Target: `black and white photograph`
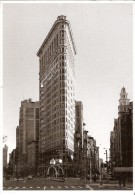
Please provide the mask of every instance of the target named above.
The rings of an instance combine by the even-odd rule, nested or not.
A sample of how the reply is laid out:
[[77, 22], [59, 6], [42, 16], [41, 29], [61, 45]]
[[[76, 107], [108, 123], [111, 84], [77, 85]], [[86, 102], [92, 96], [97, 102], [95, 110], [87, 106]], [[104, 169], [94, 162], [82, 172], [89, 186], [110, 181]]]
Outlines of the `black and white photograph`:
[[43, 2], [2, 2], [2, 72], [1, 82], [2, 100], [2, 157], [2, 193], [14, 191], [38, 191], [42, 192], [47, 191], [95, 191], [99, 192], [108, 191], [119, 191], [119, 193], [126, 192], [133, 195], [133, 6], [134, 2], [115, 2], [111, 3], [103, 2], [65, 2], [59, 1]]

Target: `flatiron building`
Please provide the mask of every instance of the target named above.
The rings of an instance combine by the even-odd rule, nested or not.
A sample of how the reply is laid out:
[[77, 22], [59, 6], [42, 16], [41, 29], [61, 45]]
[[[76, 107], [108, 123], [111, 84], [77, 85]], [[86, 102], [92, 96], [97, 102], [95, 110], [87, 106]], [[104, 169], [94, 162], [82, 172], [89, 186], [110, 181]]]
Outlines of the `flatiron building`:
[[57, 18], [49, 32], [38, 51], [37, 55], [39, 58], [39, 79], [40, 113], [40, 121], [39, 144], [39, 159], [40, 157], [39, 166], [39, 174], [46, 175], [47, 170], [51, 159], [61, 159], [61, 165], [66, 175], [73, 175], [73, 169], [74, 143], [75, 121], [75, 82], [74, 84], [75, 77], [74, 58], [75, 60], [76, 50], [71, 29], [69, 21], [65, 18], [67, 17], [62, 15]]

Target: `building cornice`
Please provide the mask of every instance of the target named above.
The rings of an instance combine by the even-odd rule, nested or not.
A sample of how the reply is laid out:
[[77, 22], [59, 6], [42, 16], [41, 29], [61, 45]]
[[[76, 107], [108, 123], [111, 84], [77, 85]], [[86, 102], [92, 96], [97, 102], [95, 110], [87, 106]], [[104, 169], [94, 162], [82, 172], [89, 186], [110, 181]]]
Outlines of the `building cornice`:
[[37, 53], [38, 58], [39, 57], [42, 51], [42, 50], [50, 37], [54, 30], [57, 24], [65, 22], [68, 26], [69, 30], [69, 31], [71, 38], [72, 43], [75, 55], [76, 55], [76, 51], [75, 42], [74, 41], [72, 32], [69, 21], [65, 19], [57, 19], [53, 25], [47, 36], [43, 42]]

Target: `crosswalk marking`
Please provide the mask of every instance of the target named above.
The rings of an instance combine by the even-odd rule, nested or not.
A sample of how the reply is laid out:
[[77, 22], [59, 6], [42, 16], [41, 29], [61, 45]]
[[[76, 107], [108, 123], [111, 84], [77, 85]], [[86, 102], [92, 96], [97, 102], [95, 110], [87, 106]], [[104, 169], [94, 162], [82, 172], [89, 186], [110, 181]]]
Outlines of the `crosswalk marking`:
[[[94, 190], [88, 185], [83, 186], [85, 187], [81, 186], [55, 186], [57, 187], [51, 186], [47, 186], [49, 187], [45, 186], [43, 188], [45, 191], [47, 188], [50, 189], [48, 188], [53, 189], [55, 188], [60, 189], [65, 189], [63, 188], [68, 189], [72, 189], [70, 188], [74, 189], [78, 189], [76, 188], [81, 189], [86, 188], [90, 190]], [[8, 188], [9, 190], [14, 189], [12, 190], [23, 189], [21, 190], [28, 189], [32, 189], [33, 187], [28, 187], [24, 186], [20, 188], [18, 187], [14, 187], [16, 188], [10, 187]], [[42, 187], [37, 186], [39, 187], [35, 187], [35, 188], [39, 189]], [[7, 187], [3, 187], [3, 189], [5, 188]]]
[[16, 187], [15, 190], [19, 188], [20, 187]]
[[89, 187], [91, 191], [92, 189], [93, 191], [93, 188]]
[[79, 188], [83, 188], [84, 187], [78, 186]]
[[88, 185], [85, 186], [85, 187], [91, 190], [94, 190]]
[[[48, 188], [49, 190], [49, 188], [54, 189], [55, 188], [60, 189], [64, 189], [64, 188], [68, 189], [72, 189], [70, 188], [75, 189], [79, 189], [77, 190], [81, 189], [85, 189], [85, 188], [89, 190], [93, 190], [93, 188], [88, 184], [84, 185], [86, 186], [47, 186], [49, 187], [45, 186], [41, 189], [47, 190], [46, 189]], [[3, 185], [3, 190], [8, 189], [9, 190], [13, 189], [11, 190], [23, 189], [21, 190], [26, 189], [24, 190], [28, 189], [32, 189], [33, 187], [25, 187], [27, 186], [19, 187], [4, 187]], [[133, 189], [129, 187], [125, 187], [125, 189], [130, 190], [131, 190]], [[42, 187], [37, 186], [39, 187], [35, 187], [35, 188], [39, 189]]]

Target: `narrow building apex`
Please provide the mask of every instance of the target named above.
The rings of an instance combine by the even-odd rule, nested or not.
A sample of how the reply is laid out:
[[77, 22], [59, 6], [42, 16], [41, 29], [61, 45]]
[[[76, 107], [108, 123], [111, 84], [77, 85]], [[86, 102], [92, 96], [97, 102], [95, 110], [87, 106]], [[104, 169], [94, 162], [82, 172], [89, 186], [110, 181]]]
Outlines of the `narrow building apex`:
[[62, 15], [61, 15], [57, 17], [57, 20], [66, 20], [66, 16]]

